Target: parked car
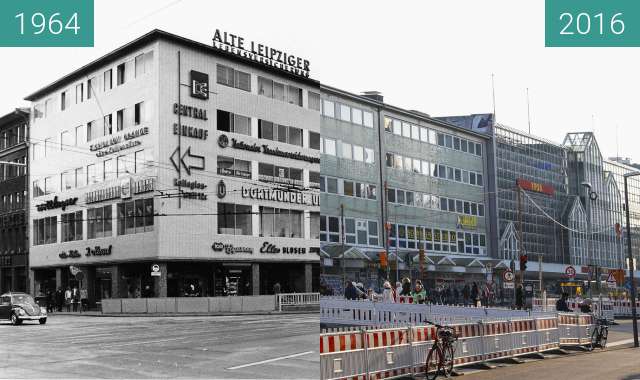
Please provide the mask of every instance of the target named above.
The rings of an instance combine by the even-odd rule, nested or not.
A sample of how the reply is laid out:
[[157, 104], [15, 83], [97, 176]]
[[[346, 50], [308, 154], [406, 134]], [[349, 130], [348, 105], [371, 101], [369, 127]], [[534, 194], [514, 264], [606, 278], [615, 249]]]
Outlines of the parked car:
[[45, 307], [42, 307], [37, 304], [31, 295], [19, 292], [11, 292], [0, 295], [0, 320], [10, 320], [13, 325], [19, 325], [25, 320], [38, 320], [40, 324], [45, 324], [47, 320], [47, 312]]

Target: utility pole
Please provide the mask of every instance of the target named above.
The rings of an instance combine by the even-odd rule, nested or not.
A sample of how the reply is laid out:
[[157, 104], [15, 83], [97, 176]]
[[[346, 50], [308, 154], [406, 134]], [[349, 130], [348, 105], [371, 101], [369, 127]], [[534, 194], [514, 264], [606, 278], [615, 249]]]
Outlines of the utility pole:
[[341, 246], [342, 256], [341, 263], [343, 275], [343, 285], [346, 284], [346, 266], [345, 243], [345, 239], [344, 226], [345, 228], [344, 219], [344, 204], [341, 203], [340, 207], [341, 223]]
[[628, 263], [630, 278], [630, 285], [631, 287], [630, 292], [632, 315], [632, 319], [634, 343], [634, 347], [639, 347], [638, 329], [637, 322], [636, 297], [636, 287], [634, 279], [634, 270], [635, 270], [631, 239], [630, 215], [628, 195], [628, 186], [627, 182], [629, 176], [640, 175], [640, 172], [635, 172], [624, 176], [625, 204], [626, 224], [628, 257], [629, 265]]
[[[522, 188], [517, 184], [517, 192], [518, 214], [518, 232], [520, 243], [518, 246], [519, 250], [519, 260], [524, 254], [523, 230], [522, 219], [523, 218], [522, 211], [523, 213], [522, 206]], [[520, 274], [520, 284], [522, 284], [524, 280], [524, 272], [521, 270], [519, 270]]]
[[[542, 272], [542, 258], [543, 254], [539, 252], [538, 257], [539, 282], [540, 298], [543, 299], [545, 298], [544, 295], [543, 279]], [[546, 305], [546, 304], [547, 303], [543, 304]]]
[[[386, 218], [385, 219], [385, 229], [386, 233], [385, 246], [385, 250], [388, 259], [390, 250], [389, 243], [390, 225], [389, 225], [388, 202], [388, 184], [385, 179], [384, 186], [384, 210]], [[390, 271], [389, 264], [387, 261], [386, 272], [386, 276], [388, 280], [390, 276]], [[398, 244], [398, 236], [396, 236], [396, 248]], [[397, 248], [396, 251], [397, 254]]]

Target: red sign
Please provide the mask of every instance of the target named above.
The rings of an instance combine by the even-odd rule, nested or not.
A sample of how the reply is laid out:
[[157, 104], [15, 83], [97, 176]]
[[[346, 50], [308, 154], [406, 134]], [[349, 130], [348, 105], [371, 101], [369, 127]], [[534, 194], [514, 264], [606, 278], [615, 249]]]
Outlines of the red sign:
[[553, 186], [534, 182], [527, 180], [521, 179], [517, 179], [516, 182], [517, 185], [524, 190], [541, 193], [549, 195], [554, 195], [554, 190]]
[[565, 274], [570, 278], [574, 278], [576, 275], [576, 271], [574, 267], [572, 266], [568, 266], [565, 270]]

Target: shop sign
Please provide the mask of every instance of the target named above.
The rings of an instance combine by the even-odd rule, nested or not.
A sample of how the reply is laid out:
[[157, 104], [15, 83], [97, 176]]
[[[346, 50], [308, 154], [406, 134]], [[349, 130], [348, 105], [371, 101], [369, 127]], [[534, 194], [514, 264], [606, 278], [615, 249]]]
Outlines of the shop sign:
[[51, 200], [45, 202], [45, 203], [37, 205], [36, 206], [37, 211], [41, 212], [42, 211], [51, 210], [61, 208], [63, 212], [67, 206], [75, 205], [78, 199], [77, 197], [73, 198], [69, 198], [63, 201], [59, 201], [57, 195]]
[[155, 180], [152, 178], [146, 178], [134, 182], [131, 185], [131, 179], [122, 181], [119, 186], [112, 186], [105, 188], [92, 191], [85, 194], [85, 203], [88, 204], [100, 202], [117, 198], [127, 199], [133, 194], [139, 194], [153, 191], [155, 187]]
[[269, 46], [251, 41], [246, 41], [243, 37], [231, 33], [223, 32], [216, 28], [213, 38], [213, 48], [226, 52], [275, 68], [303, 77], [309, 78], [309, 61]]
[[134, 147], [141, 145], [141, 141], [134, 140], [149, 133], [149, 127], [144, 127], [123, 134], [119, 136], [115, 136], [97, 143], [90, 145], [90, 151], [97, 151], [96, 156], [101, 157]]
[[81, 254], [76, 250], [67, 250], [69, 251], [64, 251], [59, 254], [59, 256], [61, 259], [72, 258], [77, 258], [81, 257]]
[[173, 113], [177, 115], [177, 114], [195, 119], [207, 121], [208, 119], [207, 115], [207, 111], [208, 110], [182, 104], [174, 103], [173, 106]]
[[467, 229], [476, 229], [477, 227], [477, 217], [473, 216], [465, 215], [458, 215], [457, 220], [457, 226], [458, 228]]
[[300, 254], [298, 255], [306, 254], [307, 249], [304, 247], [285, 247], [279, 248], [274, 244], [265, 241], [260, 249], [260, 253], [269, 254], [280, 254], [278, 253], [287, 254]]
[[180, 164], [185, 170], [187, 175], [191, 176], [191, 170], [205, 170], [205, 156], [196, 155], [191, 153], [191, 148], [189, 145], [180, 158], [180, 152], [181, 148], [178, 146], [169, 158], [174, 167], [177, 172], [180, 172]]
[[102, 248], [99, 246], [91, 247], [87, 247], [86, 250], [85, 256], [89, 257], [90, 256], [104, 256], [111, 255], [112, 251], [112, 245], [108, 245], [110, 246], [107, 248]]
[[248, 198], [256, 200], [262, 200], [287, 203], [306, 205], [315, 206], [319, 206], [319, 194], [311, 194], [293, 191], [279, 189], [261, 188], [248, 188], [243, 186], [241, 189], [241, 194], [243, 198]]
[[218, 198], [223, 199], [226, 195], [226, 186], [223, 180], [220, 180], [217, 185], [217, 194]]
[[[235, 138], [231, 138], [231, 147], [235, 149], [243, 150], [258, 153], [262, 152], [264, 154], [286, 158], [320, 164], [320, 157], [316, 157], [303, 154], [300, 152], [295, 152], [283, 151], [278, 148], [272, 148], [265, 144], [259, 145], [255, 143], [250, 144]], [[218, 141], [218, 145], [222, 148], [229, 146], [229, 138], [224, 134], [219, 136]]]
[[207, 140], [209, 130], [203, 128], [199, 128], [188, 126], [183, 124], [180, 129], [177, 123], [173, 123], [173, 135], [180, 135], [184, 137], [189, 137], [203, 140]]
[[550, 195], [554, 195], [554, 189], [552, 185], [542, 184], [523, 179], [520, 178], [516, 180], [516, 185], [525, 190]]
[[[208, 185], [195, 181], [188, 181], [185, 179], [180, 179], [174, 178], [174, 186], [179, 187], [183, 187], [188, 188], [192, 190], [197, 189], [205, 189]], [[180, 196], [186, 199], [190, 199], [207, 200], [208, 198], [207, 194], [203, 192], [191, 191], [189, 192], [181, 192]]]
[[190, 71], [191, 93], [191, 97], [206, 100], [209, 98], [209, 78], [208, 74], [200, 72], [193, 70]]
[[211, 245], [214, 252], [224, 252], [229, 255], [238, 253], [253, 254], [253, 248], [249, 247], [238, 247], [231, 244], [226, 244], [219, 242], [215, 242]]

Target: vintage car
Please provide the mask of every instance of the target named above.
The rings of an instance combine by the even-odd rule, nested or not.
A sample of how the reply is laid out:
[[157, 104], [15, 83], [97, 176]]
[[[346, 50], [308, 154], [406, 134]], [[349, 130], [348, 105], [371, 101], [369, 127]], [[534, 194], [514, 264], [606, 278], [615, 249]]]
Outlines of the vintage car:
[[11, 292], [0, 295], [0, 320], [10, 320], [13, 325], [19, 325], [25, 320], [38, 320], [40, 324], [45, 324], [47, 320], [47, 313], [46, 308], [39, 306], [35, 301], [31, 295], [19, 292]]

